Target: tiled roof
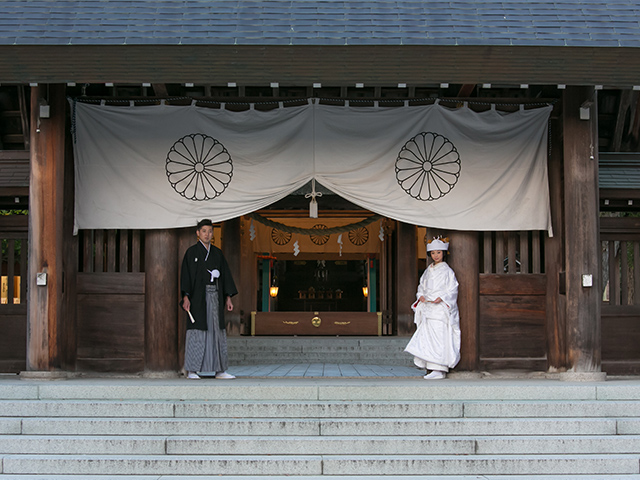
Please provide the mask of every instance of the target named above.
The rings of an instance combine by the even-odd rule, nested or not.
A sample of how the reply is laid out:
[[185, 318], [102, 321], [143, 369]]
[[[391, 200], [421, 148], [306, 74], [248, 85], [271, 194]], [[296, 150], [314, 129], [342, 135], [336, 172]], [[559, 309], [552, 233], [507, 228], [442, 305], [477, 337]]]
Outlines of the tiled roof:
[[636, 0], [603, 0], [421, 1], [354, 0], [294, 1], [275, 0], [237, 1], [172, 0], [160, 1], [87, 0], [83, 1], [50, 0], [0, 0], [0, 45], [323, 45], [470, 45], [539, 46], [640, 47], [640, 3]]
[[9, 187], [29, 187], [30, 165], [27, 151], [25, 156], [20, 154], [23, 152], [18, 152], [13, 158], [4, 158], [0, 157], [0, 188]]
[[603, 189], [640, 189], [640, 160], [637, 153], [631, 153], [627, 154], [623, 153], [606, 154], [600, 154], [599, 165], [599, 187]]

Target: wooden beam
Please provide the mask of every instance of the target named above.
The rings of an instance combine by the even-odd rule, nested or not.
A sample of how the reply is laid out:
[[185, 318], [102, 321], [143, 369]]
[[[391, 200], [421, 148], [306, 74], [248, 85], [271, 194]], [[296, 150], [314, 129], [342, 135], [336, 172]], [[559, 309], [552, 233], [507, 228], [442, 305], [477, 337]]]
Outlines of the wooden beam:
[[465, 84], [463, 85], [462, 85], [459, 91], [457, 96], [460, 97], [470, 97], [472, 93], [476, 86], [476, 84]]
[[[225, 313], [225, 319], [227, 327], [227, 334], [230, 336], [237, 336], [241, 335], [242, 314], [248, 315], [251, 310], [251, 306], [248, 301], [250, 297], [250, 291], [246, 291], [247, 285], [243, 283], [242, 268], [242, 251], [241, 218], [236, 218], [231, 220], [224, 222], [222, 226], [222, 245], [223, 253], [229, 265], [237, 288], [239, 292], [233, 299], [234, 307], [234, 311]], [[253, 272], [253, 268], [246, 271]]]
[[397, 321], [397, 333], [401, 336], [407, 336], [412, 334], [415, 328], [411, 306], [415, 301], [415, 296], [418, 284], [418, 271], [416, 263], [417, 255], [416, 226], [399, 222], [397, 222], [396, 239], [394, 255], [395, 259], [395, 277], [393, 281], [395, 285], [395, 314]]
[[448, 262], [455, 273], [459, 284], [458, 303], [460, 314], [461, 342], [461, 359], [457, 368], [463, 370], [474, 370], [478, 368], [479, 356], [479, 271], [480, 267], [479, 250], [479, 239], [481, 234], [477, 232], [457, 231], [450, 234], [450, 242], [451, 258]]
[[634, 107], [631, 115], [632, 119], [630, 127], [629, 134], [628, 151], [638, 151], [640, 148], [640, 97], [638, 97], [637, 101]]
[[[75, 209], [74, 198], [75, 181], [73, 149], [73, 141], [71, 135], [66, 135], [65, 142], [64, 188], [63, 223], [63, 245], [64, 249], [62, 255], [63, 279], [62, 294], [64, 326], [60, 330], [62, 350], [61, 366], [64, 370], [71, 371], [76, 370], [78, 329], [77, 314], [77, 276], [79, 268], [79, 236], [74, 234], [74, 213]], [[67, 116], [66, 132], [70, 129], [69, 121], [71, 117]], [[68, 103], [65, 108], [69, 108]]]
[[21, 85], [18, 88], [18, 95], [20, 111], [22, 129], [23, 133], [23, 141], [25, 150], [30, 149], [30, 141], [31, 135], [29, 122], [28, 109], [28, 103], [25, 92], [25, 87]]
[[178, 357], [178, 323], [176, 307], [178, 303], [178, 233], [176, 229], [168, 230], [146, 230], [145, 241], [145, 270], [146, 274], [145, 319], [145, 370], [159, 372], [179, 370]]
[[[363, 82], [368, 86], [393, 86], [400, 82], [410, 85], [439, 84], [443, 79], [451, 84], [466, 84], [484, 82], [495, 84], [519, 84], [525, 78], [529, 84], [604, 85], [630, 88], [640, 76], [640, 53], [637, 48], [568, 46], [561, 48], [553, 46], [440, 45], [345, 45], [339, 46], [317, 45], [0, 45], [0, 77], [6, 83], [41, 82], [65, 82], [70, 78], [79, 83], [140, 83], [144, 82], [171, 83], [193, 82], [199, 84], [209, 84], [214, 78], [218, 85], [241, 81], [243, 86], [264, 86], [275, 80], [282, 85], [311, 85], [314, 81], [330, 86]], [[429, 61], [416, 61], [424, 57]]]
[[565, 308], [566, 297], [560, 291], [560, 274], [564, 269], [563, 259], [564, 213], [562, 208], [563, 198], [562, 184], [563, 166], [562, 161], [563, 149], [561, 140], [562, 136], [562, 123], [558, 118], [550, 121], [551, 134], [551, 151], [548, 161], [548, 166], [550, 201], [553, 236], [545, 238], [545, 270], [547, 278], [546, 287], [546, 328], [548, 368], [556, 371], [566, 368], [566, 337]]
[[237, 308], [240, 315], [241, 327], [241, 334], [247, 335], [251, 333], [251, 311], [256, 309], [251, 307], [257, 304], [258, 280], [258, 276], [248, 272], [256, 272], [256, 257], [253, 251], [253, 247], [249, 232], [250, 222], [249, 218], [244, 217], [241, 221], [241, 228], [240, 271], [238, 272], [239, 278], [235, 279], [239, 292], [239, 301], [234, 301], [234, 307]]
[[[564, 170], [565, 193], [564, 198], [566, 277], [566, 320], [567, 366], [571, 372], [590, 373], [601, 371], [601, 330], [600, 319], [601, 301], [600, 296], [601, 288], [598, 189], [597, 94], [592, 87], [568, 87], [563, 94]], [[590, 109], [590, 120], [581, 120], [580, 110], [586, 106]], [[592, 275], [593, 286], [583, 286], [582, 275]]]
[[[621, 149], [622, 140], [625, 133], [625, 124], [628, 110], [637, 102], [637, 92], [630, 90], [620, 90], [620, 99], [616, 118], [611, 150], [618, 153]], [[632, 114], [631, 118], [633, 118]]]
[[153, 86], [154, 96], [159, 97], [168, 97], [168, 91], [165, 83], [155, 83], [151, 85]]
[[[64, 189], [66, 96], [64, 85], [39, 85], [31, 90], [31, 152], [29, 234], [28, 301], [27, 371], [50, 371], [60, 367], [62, 348], [59, 329], [63, 323], [63, 257], [64, 247], [63, 224]], [[45, 98], [49, 102], [51, 118], [40, 118], [40, 105]], [[46, 275], [45, 284], [38, 284], [35, 279], [39, 273]]]
[[[178, 282], [177, 289], [178, 301], [181, 301], [181, 290], [179, 278], [181, 271], [181, 267], [185, 252], [191, 246], [197, 241], [196, 230], [196, 224], [192, 227], [184, 228], [178, 230], [178, 249], [177, 253], [178, 273]], [[184, 364], [184, 358], [186, 334], [187, 316], [186, 312], [177, 304], [175, 309], [178, 320], [178, 331], [177, 335], [178, 341], [178, 363], [181, 368]]]

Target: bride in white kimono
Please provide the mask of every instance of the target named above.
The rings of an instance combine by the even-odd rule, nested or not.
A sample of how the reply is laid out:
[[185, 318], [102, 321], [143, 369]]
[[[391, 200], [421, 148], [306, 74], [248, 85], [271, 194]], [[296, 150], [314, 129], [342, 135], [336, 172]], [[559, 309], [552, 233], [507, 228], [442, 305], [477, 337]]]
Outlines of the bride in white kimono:
[[460, 359], [460, 332], [459, 315], [457, 303], [458, 289], [458, 283], [453, 271], [444, 260], [445, 253], [449, 246], [448, 239], [437, 238], [429, 242], [426, 247], [434, 262], [424, 271], [419, 283], [416, 302], [411, 306], [414, 311], [414, 318], [417, 328], [405, 350], [414, 356], [414, 363], [420, 368], [432, 371], [423, 377], [426, 379], [443, 379], [450, 368], [455, 367]]

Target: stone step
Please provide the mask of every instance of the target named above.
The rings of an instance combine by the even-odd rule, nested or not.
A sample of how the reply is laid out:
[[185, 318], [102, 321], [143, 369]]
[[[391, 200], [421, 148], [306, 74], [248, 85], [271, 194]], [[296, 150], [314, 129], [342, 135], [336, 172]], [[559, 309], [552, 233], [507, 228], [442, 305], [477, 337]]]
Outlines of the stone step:
[[[590, 475], [484, 475], [480, 477], [476, 475], [447, 475], [445, 480], [495, 480], [640, 480], [640, 474]], [[0, 480], [114, 480], [114, 476], [108, 475], [16, 475], [0, 473]], [[117, 477], [117, 480], [211, 480], [212, 476], [202, 476], [164, 475], [160, 478], [156, 475], [122, 475]], [[327, 480], [328, 477], [315, 475], [303, 476], [277, 475], [252, 475], [250, 480]], [[442, 475], [434, 475], [422, 474], [417, 477], [413, 475], [392, 475], [393, 480], [443, 480]], [[339, 480], [388, 480], [390, 476], [370, 475], [340, 475]], [[248, 476], [224, 475], [224, 480], [248, 480]]]
[[6, 400], [0, 402], [0, 417], [96, 417], [175, 418], [226, 418], [233, 417], [256, 418], [275, 418], [378, 417], [462, 417], [464, 405], [462, 402], [321, 402], [301, 402], [297, 401], [263, 402], [230, 401], [216, 402], [121, 401], [115, 400], [94, 401], [88, 400], [28, 400], [18, 401]]
[[282, 475], [322, 475], [322, 456], [227, 456], [182, 456], [156, 455], [136, 456], [114, 455], [7, 455], [3, 459], [3, 473], [16, 474], [32, 474], [119, 475], [251, 475], [275, 474]]
[[405, 455], [420, 455], [426, 452], [436, 455], [469, 455], [478, 454], [489, 455], [498, 454], [534, 455], [551, 454], [557, 455], [572, 454], [638, 454], [640, 445], [640, 436], [627, 437], [597, 436], [568, 436], [558, 437], [544, 436], [496, 438], [492, 437], [442, 437], [420, 436], [340, 437], [325, 436], [321, 437], [272, 437], [266, 438], [244, 437], [172, 437], [167, 439], [167, 454], [191, 454], [195, 452], [211, 455], [234, 454], [271, 454], [275, 455], [290, 454], [345, 455], [391, 455], [401, 453]]
[[240, 378], [231, 381], [207, 379], [196, 381], [175, 378], [166, 380], [142, 378], [110, 379], [73, 379], [55, 382], [21, 381], [3, 382], [0, 391], [0, 399], [9, 400], [23, 399], [28, 400], [108, 400], [213, 401], [243, 400], [248, 401], [286, 401], [290, 400], [321, 401], [442, 401], [528, 401], [537, 400], [604, 401], [634, 401], [640, 398], [640, 382], [563, 382], [555, 380], [528, 381], [524, 380], [457, 380], [449, 379], [435, 383], [420, 378], [410, 379], [381, 377], [357, 379], [262, 379]]
[[383, 352], [368, 352], [364, 353], [352, 352], [295, 352], [271, 352], [261, 355], [255, 352], [250, 355], [245, 353], [239, 353], [235, 355], [229, 354], [230, 365], [256, 365], [258, 361], [262, 364], [286, 364], [293, 363], [322, 364], [332, 363], [341, 364], [358, 364], [381, 365], [412, 366], [412, 358], [405, 354], [402, 356], [391, 355]]
[[617, 431], [617, 424], [615, 419], [565, 419], [561, 418], [547, 419], [540, 419], [533, 418], [529, 419], [374, 419], [342, 419], [320, 420], [320, 430], [322, 435], [363, 435], [368, 436], [391, 435], [429, 435], [443, 436], [490, 435], [615, 435]]
[[[592, 475], [559, 475], [484, 475], [480, 477], [476, 475], [457, 475], [445, 476], [446, 480], [492, 480], [640, 480], [640, 474]], [[114, 480], [114, 476], [108, 475], [16, 475], [0, 473], [0, 480]], [[212, 476], [203, 476], [163, 475], [161, 479], [156, 475], [122, 475], [117, 477], [117, 480], [211, 480]], [[328, 477], [313, 475], [308, 476], [272, 475], [265, 476], [259, 475], [252, 475], [250, 480], [327, 480]], [[442, 475], [432, 475], [422, 474], [417, 477], [413, 475], [392, 475], [393, 480], [443, 480]], [[390, 476], [370, 475], [340, 475], [339, 480], [388, 480]], [[224, 480], [248, 480], [247, 476], [224, 475]]]
[[348, 436], [274, 436], [266, 437], [244, 436], [113, 436], [91, 435], [78, 436], [58, 435], [54, 436], [22, 435], [0, 436], [0, 452], [4, 454], [109, 455], [191, 455], [195, 452], [204, 455], [381, 455], [405, 454], [419, 455], [429, 452], [435, 455], [500, 455], [509, 455], [632, 454], [640, 453], [640, 436], [540, 436], [476, 437], [386, 436], [370, 437]]
[[260, 402], [238, 401], [225, 401], [213, 402], [195, 401], [177, 402], [173, 401], [67, 400], [0, 400], [0, 422], [3, 417], [123, 417], [146, 418], [224, 418], [233, 417], [256, 418], [347, 418], [351, 417], [376, 418], [407, 418], [411, 417], [424, 418], [550, 418], [559, 417], [602, 418], [607, 417], [630, 418], [629, 427], [634, 423], [632, 417], [640, 417], [640, 402], [624, 401], [523, 401], [503, 402], [451, 401], [410, 401], [388, 402], [365, 401], [343, 402], [321, 401], [264, 401]]
[[439, 455], [419, 456], [375, 456], [355, 458], [350, 456], [323, 456], [323, 475], [421, 475], [426, 472], [432, 475], [444, 475], [539, 474], [639, 474], [638, 462], [640, 455], [635, 455], [586, 455], [564, 456], [543, 455], [509, 456], [498, 455], [452, 456]]
[[312, 436], [320, 434], [320, 421], [315, 419], [238, 419], [170, 418], [166, 419], [104, 418], [24, 418], [22, 422], [22, 434], [29, 435], [207, 435], [214, 432], [218, 435], [258, 435], [262, 436], [281, 435]]
[[3, 474], [124, 475], [295, 475], [301, 476], [310, 475], [393, 475], [423, 475], [427, 472], [432, 475], [549, 475], [638, 474], [640, 454], [632, 455], [525, 455], [386, 455], [364, 456], [316, 455], [282, 456], [245, 455], [241, 456], [217, 455], [154, 455], [144, 456], [68, 455], [64, 456], [48, 455], [8, 455], [3, 458]]
[[634, 420], [598, 418], [560, 418], [546, 419], [528, 418], [524, 419], [462, 418], [383, 418], [335, 418], [325, 419], [303, 418], [162, 418], [158, 419], [148, 418], [37, 418], [3, 419], [6, 423], [0, 433], [8, 434], [43, 435], [208, 435], [214, 432], [218, 435], [295, 435], [312, 436], [316, 435], [345, 436], [359, 435], [366, 436], [396, 435], [413, 436], [522, 435], [614, 435], [621, 433], [630, 435], [639, 434], [633, 427], [640, 426], [640, 421]]

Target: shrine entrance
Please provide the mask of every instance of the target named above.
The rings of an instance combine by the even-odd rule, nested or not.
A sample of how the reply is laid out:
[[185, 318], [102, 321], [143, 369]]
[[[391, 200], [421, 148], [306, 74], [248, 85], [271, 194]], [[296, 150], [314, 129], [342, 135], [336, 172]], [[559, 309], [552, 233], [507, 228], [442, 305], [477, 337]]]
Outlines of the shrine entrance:
[[[282, 257], [270, 260], [261, 269], [264, 280], [262, 284], [263, 297], [262, 310], [252, 313], [252, 335], [382, 335], [382, 315], [378, 308], [377, 259], [350, 255], [348, 259], [329, 254], [318, 254], [297, 258]], [[272, 282], [266, 282], [270, 276]]]
[[[289, 205], [288, 210], [280, 210], [277, 204], [272, 208], [250, 216], [250, 247], [256, 257], [256, 307], [251, 316], [251, 335], [383, 335], [383, 306], [387, 298], [380, 285], [381, 263], [385, 257], [385, 219], [350, 204], [323, 188], [323, 205], [349, 207], [325, 210], [316, 218], [310, 218], [303, 188], [282, 202]], [[292, 209], [292, 204], [298, 204], [300, 208]]]

